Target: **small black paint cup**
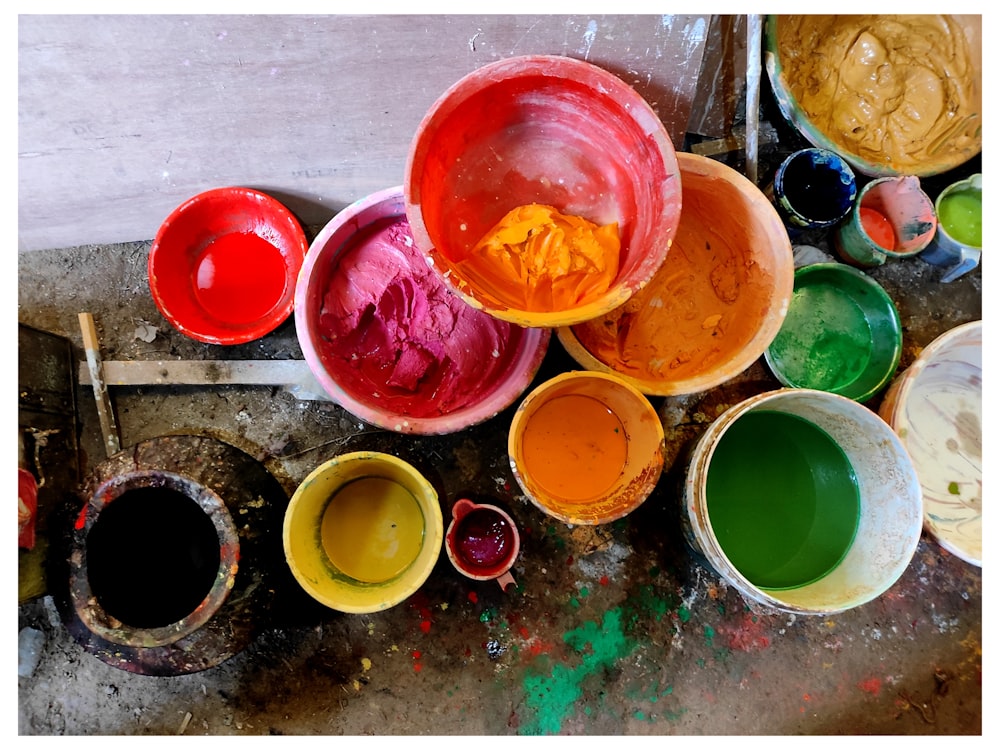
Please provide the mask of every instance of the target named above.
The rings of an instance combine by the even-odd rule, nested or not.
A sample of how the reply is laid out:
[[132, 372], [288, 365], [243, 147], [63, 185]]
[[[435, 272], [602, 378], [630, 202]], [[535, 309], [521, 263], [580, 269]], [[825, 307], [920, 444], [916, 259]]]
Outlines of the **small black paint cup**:
[[790, 154], [777, 169], [771, 184], [765, 192], [776, 208], [790, 234], [796, 235], [806, 230], [829, 228], [835, 226], [849, 214], [857, 194], [857, 185], [855, 175], [849, 164], [833, 151], [817, 148], [805, 148]]

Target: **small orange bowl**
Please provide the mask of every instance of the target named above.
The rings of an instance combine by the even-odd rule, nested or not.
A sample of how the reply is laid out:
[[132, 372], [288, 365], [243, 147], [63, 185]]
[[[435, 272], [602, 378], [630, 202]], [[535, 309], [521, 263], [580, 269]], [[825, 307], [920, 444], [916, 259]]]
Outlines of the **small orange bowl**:
[[228, 345], [245, 343], [260, 338], [284, 323], [292, 313], [296, 280], [308, 248], [305, 233], [295, 216], [282, 204], [266, 194], [244, 187], [223, 187], [199, 193], [175, 209], [160, 227], [149, 252], [148, 269], [150, 292], [158, 308], [171, 325], [185, 335], [204, 343]]

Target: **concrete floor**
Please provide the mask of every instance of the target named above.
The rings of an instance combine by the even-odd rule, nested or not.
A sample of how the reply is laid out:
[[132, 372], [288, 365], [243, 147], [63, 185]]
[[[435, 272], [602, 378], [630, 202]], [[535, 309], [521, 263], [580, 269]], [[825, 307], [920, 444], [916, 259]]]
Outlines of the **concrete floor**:
[[[460, 577], [443, 553], [421, 591], [394, 608], [369, 616], [340, 614], [312, 602], [279, 563], [249, 641], [239, 653], [207, 670], [176, 676], [138, 674], [107, 664], [73, 638], [61, 599], [65, 581], [49, 581], [49, 593], [19, 606], [19, 625], [45, 634], [39, 664], [18, 686], [18, 732], [22, 735], [533, 735], [982, 735], [982, 573], [923, 537], [905, 574], [883, 597], [833, 616], [795, 616], [747, 601], [687, 548], [680, 531], [678, 483], [684, 474], [683, 450], [723, 408], [779, 385], [761, 360], [732, 382], [696, 396], [650, 399], [663, 419], [672, 446], [667, 469], [652, 496], [628, 517], [607, 526], [572, 528], [546, 517], [522, 496], [507, 466], [506, 437], [514, 407], [481, 425], [448, 437], [399, 436], [369, 427], [329, 401], [300, 401], [282, 390], [249, 386], [113, 388], [112, 398], [124, 448], [169, 434], [212, 434], [258, 456], [289, 492], [318, 464], [349, 449], [381, 449], [411, 461], [437, 483], [445, 515], [461, 495], [489, 497], [510, 512], [522, 531], [522, 550], [513, 572], [518, 586], [506, 589]], [[104, 359], [301, 359], [292, 321], [258, 342], [225, 349], [198, 344], [171, 329], [150, 300], [145, 272], [149, 241], [33, 252], [18, 257], [18, 321], [70, 338], [78, 362], [83, 358], [77, 313], [89, 310], [97, 321]], [[905, 339], [900, 373], [932, 339], [961, 323], [982, 318], [982, 271], [942, 286], [939, 271], [918, 259], [892, 261], [870, 273], [897, 302]], [[105, 460], [93, 393], [76, 388], [84, 476]], [[535, 384], [574, 365], [555, 338]], [[790, 139], [762, 155], [761, 177], [799, 144]], [[828, 237], [805, 238], [828, 250]]]

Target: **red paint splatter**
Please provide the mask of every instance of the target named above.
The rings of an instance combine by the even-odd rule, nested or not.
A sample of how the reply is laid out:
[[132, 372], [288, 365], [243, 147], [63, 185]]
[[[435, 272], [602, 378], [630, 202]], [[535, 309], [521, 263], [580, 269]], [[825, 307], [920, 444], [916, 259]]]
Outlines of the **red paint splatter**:
[[419, 673], [422, 669], [422, 664], [419, 660], [423, 654], [418, 650], [413, 650], [412, 655], [414, 662], [413, 669], [415, 673]]
[[810, 702], [811, 698], [810, 694], [806, 693], [804, 693], [802, 697], [803, 701]]
[[419, 650], [415, 650], [413, 651], [412, 652], [412, 656], [415, 660], [421, 658], [422, 654]]
[[474, 604], [478, 602], [478, 596], [476, 592], [474, 591], [470, 591], [468, 595], [468, 598], [470, 602], [474, 603]]
[[465, 655], [466, 657], [470, 657], [472, 655], [472, 651], [471, 647], [466, 647], [465, 651]]
[[431, 628], [431, 624], [430, 620], [423, 620], [420, 624], [420, 628], [422, 632], [426, 634], [430, 632]]
[[76, 521], [75, 526], [75, 530], [81, 530], [85, 527], [88, 504], [85, 503]]
[[874, 696], [879, 696], [882, 686], [881, 678], [876, 677], [872, 677], [858, 683], [858, 687], [862, 690]]
[[571, 566], [573, 564], [574, 560], [573, 556], [568, 556], [567, 560], [566, 562], [567, 566]]
[[416, 662], [413, 668], [415, 673], [419, 673], [422, 669], [422, 664], [418, 662]]
[[527, 628], [523, 626], [519, 627], [519, 632], [523, 638], [528, 639], [530, 635], [530, 634]]
[[609, 578], [606, 574], [599, 579], [600, 586], [601, 585], [606, 587], [609, 583]]
[[766, 649], [770, 644], [770, 639], [764, 632], [766, 625], [763, 619], [746, 613], [740, 623], [728, 632], [728, 645], [730, 649], [747, 652]]
[[529, 644], [529, 653], [533, 656], [538, 656], [542, 654], [546, 654], [551, 653], [553, 649], [553, 645], [540, 640], [534, 639]]

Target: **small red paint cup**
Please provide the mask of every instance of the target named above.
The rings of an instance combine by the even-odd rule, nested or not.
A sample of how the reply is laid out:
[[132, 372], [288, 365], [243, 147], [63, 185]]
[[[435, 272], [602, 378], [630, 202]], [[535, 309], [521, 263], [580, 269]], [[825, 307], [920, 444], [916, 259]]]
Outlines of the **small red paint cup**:
[[458, 499], [452, 509], [453, 518], [446, 532], [445, 541], [446, 552], [454, 567], [462, 574], [475, 580], [487, 580], [496, 579], [502, 589], [515, 582], [510, 570], [518, 555], [520, 546], [519, 533], [515, 523], [508, 513], [493, 505], [475, 503], [468, 499]]

